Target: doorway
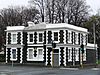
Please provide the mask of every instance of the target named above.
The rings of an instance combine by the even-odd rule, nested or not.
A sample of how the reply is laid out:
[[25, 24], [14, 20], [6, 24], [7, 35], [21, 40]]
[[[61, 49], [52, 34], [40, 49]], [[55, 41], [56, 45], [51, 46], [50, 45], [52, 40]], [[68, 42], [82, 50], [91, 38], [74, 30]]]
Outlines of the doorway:
[[59, 65], [59, 49], [54, 49], [54, 67], [58, 67]]

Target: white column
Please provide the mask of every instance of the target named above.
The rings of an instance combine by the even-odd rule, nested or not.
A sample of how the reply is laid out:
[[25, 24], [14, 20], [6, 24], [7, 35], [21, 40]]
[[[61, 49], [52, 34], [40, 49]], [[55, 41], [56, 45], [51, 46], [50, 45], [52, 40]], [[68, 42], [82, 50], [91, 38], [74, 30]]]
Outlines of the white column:
[[23, 60], [23, 53], [22, 49], [23, 51], [22, 47], [21, 49], [20, 53], [21, 51], [20, 59], [21, 59], [20, 63], [24, 62], [23, 61], [22, 58]]
[[66, 66], [66, 47], [64, 47], [64, 66]]
[[66, 30], [64, 30], [64, 44], [66, 44]]
[[52, 50], [50, 53], [51, 56], [49, 57], [51, 58], [50, 60], [50, 62], [51, 60], [50, 65], [52, 65]]
[[7, 56], [8, 57], [7, 53], [8, 55], [8, 51], [6, 47], [6, 64], [7, 62], [7, 58], [8, 60]]
[[21, 31], [21, 45], [23, 45], [23, 40], [24, 36], [23, 38], [23, 33]]
[[48, 49], [46, 47], [46, 61], [45, 65], [47, 66], [47, 64], [48, 62], [47, 63], [48, 57], [48, 51], [47, 53]]

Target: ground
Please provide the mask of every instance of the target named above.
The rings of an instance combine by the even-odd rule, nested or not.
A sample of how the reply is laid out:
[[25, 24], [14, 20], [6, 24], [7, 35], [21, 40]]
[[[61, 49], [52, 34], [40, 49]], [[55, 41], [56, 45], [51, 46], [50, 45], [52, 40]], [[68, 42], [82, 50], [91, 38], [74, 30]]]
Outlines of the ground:
[[48, 67], [50, 68], [46, 67], [41, 67], [27, 66], [13, 66], [13, 67], [10, 65], [1, 65], [0, 68], [0, 75], [100, 75], [100, 68], [85, 68], [81, 69], [77, 68], [56, 68]]

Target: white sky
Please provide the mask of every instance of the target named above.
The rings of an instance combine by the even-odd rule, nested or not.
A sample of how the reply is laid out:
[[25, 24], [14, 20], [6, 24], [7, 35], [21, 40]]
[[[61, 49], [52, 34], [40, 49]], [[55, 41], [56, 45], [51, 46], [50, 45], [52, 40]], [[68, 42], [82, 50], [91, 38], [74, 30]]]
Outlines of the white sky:
[[[28, 5], [28, 1], [30, 0], [0, 0], [0, 9], [4, 8], [8, 8], [6, 7], [13, 5], [15, 6], [16, 4], [17, 6], [20, 5], [21, 6], [22, 5], [27, 6]], [[90, 5], [90, 7], [91, 7], [93, 11], [92, 10], [92, 14], [95, 14], [100, 7], [100, 0], [86, 0], [88, 5]]]

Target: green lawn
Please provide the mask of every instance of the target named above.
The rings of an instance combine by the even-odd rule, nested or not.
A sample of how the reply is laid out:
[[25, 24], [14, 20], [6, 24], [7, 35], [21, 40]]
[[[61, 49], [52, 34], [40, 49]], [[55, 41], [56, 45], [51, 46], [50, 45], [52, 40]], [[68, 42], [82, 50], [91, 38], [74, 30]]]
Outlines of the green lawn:
[[100, 60], [98, 60], [98, 64], [100, 64]]

